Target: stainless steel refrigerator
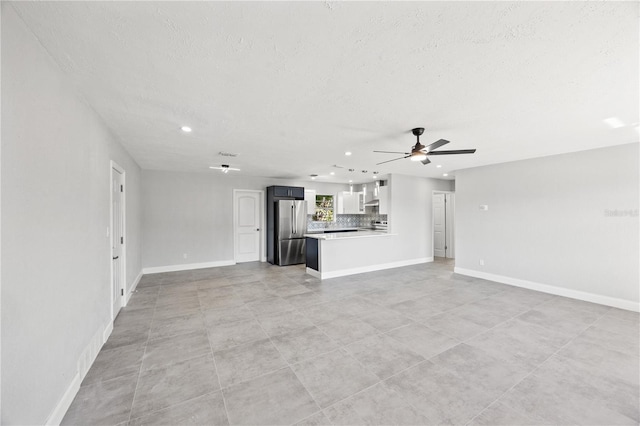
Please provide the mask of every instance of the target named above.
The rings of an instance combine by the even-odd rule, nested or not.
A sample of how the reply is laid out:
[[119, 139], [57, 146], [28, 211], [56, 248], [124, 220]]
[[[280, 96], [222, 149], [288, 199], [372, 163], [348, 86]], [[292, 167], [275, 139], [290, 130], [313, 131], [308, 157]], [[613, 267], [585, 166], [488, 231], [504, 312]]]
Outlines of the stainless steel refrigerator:
[[282, 266], [296, 264], [305, 263], [305, 239], [304, 235], [307, 231], [307, 206], [306, 201], [292, 200], [281, 200], [276, 202], [276, 230], [277, 264]]

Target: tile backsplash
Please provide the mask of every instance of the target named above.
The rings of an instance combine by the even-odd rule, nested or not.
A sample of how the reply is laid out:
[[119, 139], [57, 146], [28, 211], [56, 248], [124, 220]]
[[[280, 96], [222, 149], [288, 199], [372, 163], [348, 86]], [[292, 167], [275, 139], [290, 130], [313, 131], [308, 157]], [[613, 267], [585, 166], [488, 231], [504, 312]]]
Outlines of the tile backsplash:
[[307, 215], [307, 230], [322, 229], [356, 228], [365, 228], [372, 227], [374, 221], [382, 221], [387, 220], [387, 215], [383, 214], [337, 214], [335, 222], [321, 222], [313, 221], [313, 215]]

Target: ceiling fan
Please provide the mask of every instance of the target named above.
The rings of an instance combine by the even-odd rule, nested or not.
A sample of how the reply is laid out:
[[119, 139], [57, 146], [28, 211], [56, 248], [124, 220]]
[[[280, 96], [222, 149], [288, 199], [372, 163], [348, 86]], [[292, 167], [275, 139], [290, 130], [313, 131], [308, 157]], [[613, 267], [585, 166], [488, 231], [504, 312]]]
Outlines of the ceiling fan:
[[387, 153], [402, 154], [405, 156], [377, 163], [377, 165], [411, 157], [411, 161], [420, 161], [425, 165], [430, 163], [428, 156], [435, 155], [469, 154], [475, 153], [476, 149], [453, 150], [433, 151], [436, 149], [450, 142], [446, 140], [441, 139], [426, 146], [421, 144], [419, 138], [424, 132], [425, 128], [413, 128], [412, 133], [418, 138], [416, 143], [412, 148], [410, 152], [372, 151], [378, 153]]

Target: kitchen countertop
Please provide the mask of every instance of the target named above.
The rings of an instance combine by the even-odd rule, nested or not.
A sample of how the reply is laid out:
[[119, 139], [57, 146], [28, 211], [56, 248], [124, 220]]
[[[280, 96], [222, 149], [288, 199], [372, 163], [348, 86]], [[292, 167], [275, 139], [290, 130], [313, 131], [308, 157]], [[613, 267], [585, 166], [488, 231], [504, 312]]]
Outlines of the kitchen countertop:
[[329, 231], [324, 233], [311, 233], [304, 234], [305, 237], [318, 239], [319, 240], [338, 240], [355, 238], [376, 237], [380, 237], [387, 236], [395, 234], [390, 234], [386, 231], [363, 230], [359, 230], [356, 232], [337, 232], [333, 233]]
[[350, 227], [347, 227], [343, 228], [330, 228], [312, 229], [307, 231], [307, 234], [315, 234], [319, 233], [320, 234], [324, 233], [339, 232], [354, 231], [358, 231], [365, 228]]

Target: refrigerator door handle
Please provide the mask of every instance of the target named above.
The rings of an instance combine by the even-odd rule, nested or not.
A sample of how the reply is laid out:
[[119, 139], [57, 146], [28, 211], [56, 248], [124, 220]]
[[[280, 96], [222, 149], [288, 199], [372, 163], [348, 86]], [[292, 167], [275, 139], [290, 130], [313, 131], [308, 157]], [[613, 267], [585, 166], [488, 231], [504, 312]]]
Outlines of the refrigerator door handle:
[[291, 208], [292, 211], [291, 216], [291, 227], [292, 233], [295, 233], [295, 227], [294, 223], [295, 217], [294, 205], [292, 205]]
[[294, 210], [294, 216], [293, 214], [294, 220], [294, 224], [293, 233], [296, 234], [297, 234], [297, 216], [296, 205], [294, 202], [293, 206]]

